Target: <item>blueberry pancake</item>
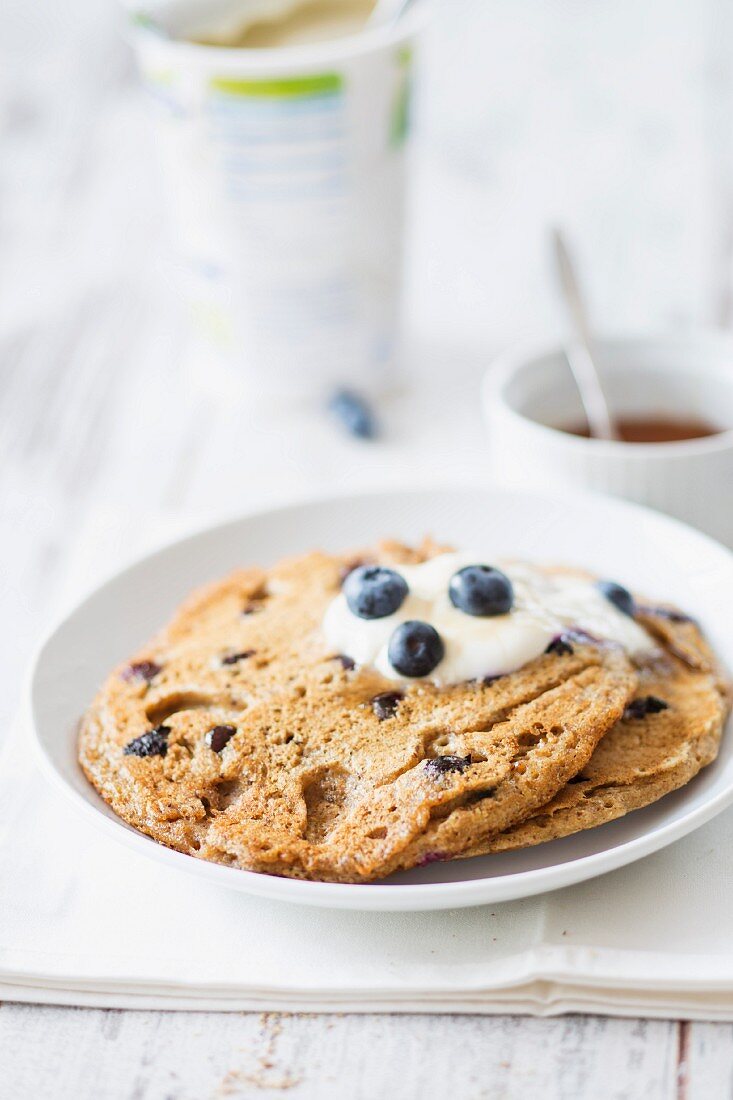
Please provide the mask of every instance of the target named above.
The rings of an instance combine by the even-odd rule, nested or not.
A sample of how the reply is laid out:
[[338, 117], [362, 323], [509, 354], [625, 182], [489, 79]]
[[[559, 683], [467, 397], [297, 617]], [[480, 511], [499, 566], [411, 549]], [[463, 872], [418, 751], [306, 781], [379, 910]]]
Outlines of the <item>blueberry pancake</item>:
[[637, 695], [627, 706], [621, 719], [600, 742], [588, 764], [548, 804], [521, 824], [470, 850], [471, 855], [523, 847], [558, 838], [610, 821], [651, 803], [688, 782], [717, 756], [721, 734], [730, 708], [730, 689], [696, 623], [672, 608], [638, 608], [637, 617], [663, 646], [660, 658], [640, 671]]
[[[624, 588], [579, 574], [512, 563], [500, 568], [426, 543], [418, 550], [384, 542], [376, 550], [350, 557], [314, 553], [265, 570], [242, 570], [192, 596], [165, 630], [108, 678], [81, 724], [80, 759], [88, 778], [121, 818], [162, 843], [205, 860], [281, 875], [345, 882], [367, 882], [401, 868], [471, 854], [507, 837], [584, 774], [607, 731], [618, 726], [640, 692], [651, 694], [650, 666], [676, 681], [683, 658], [664, 648], [669, 618], [647, 623]], [[694, 654], [697, 635], [686, 626], [676, 643]]]

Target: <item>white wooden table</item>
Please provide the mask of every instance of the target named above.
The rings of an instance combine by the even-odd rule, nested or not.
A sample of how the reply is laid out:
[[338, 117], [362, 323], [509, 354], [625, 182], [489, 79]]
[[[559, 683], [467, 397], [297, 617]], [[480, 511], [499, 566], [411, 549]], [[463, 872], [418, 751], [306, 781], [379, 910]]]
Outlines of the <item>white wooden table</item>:
[[[79, 532], [121, 508], [145, 525], [170, 515], [171, 531], [186, 517], [222, 514], [312, 489], [450, 477], [486, 466], [475, 393], [486, 347], [552, 324], [552, 306], [537, 257], [539, 228], [565, 212], [595, 258], [592, 291], [609, 324], [727, 319], [730, 268], [729, 141], [723, 140], [731, 100], [730, 15], [722, 0], [649, 3], [644, 27], [631, 0], [604, 9], [575, 6], [569, 22], [554, 3], [444, 0], [439, 23], [444, 38], [430, 45], [432, 83], [422, 95], [425, 134], [416, 202], [411, 288], [412, 378], [384, 409], [385, 439], [373, 446], [344, 439], [308, 405], [260, 411], [244, 406], [223, 379], [204, 375], [188, 353], [185, 328], [168, 285], [165, 219], [143, 104], [112, 10], [92, 0], [63, 5], [7, 0], [0, 46], [0, 491], [3, 543], [0, 717], [5, 728], [17, 704], [23, 668], [62, 591]], [[697, 1100], [733, 1095], [733, 1027], [643, 1020], [185, 1014], [49, 1008], [0, 1004], [0, 1097], [15, 1100], [41, 1096], [197, 1100], [283, 1090], [295, 1099], [352, 1096], [626, 1098]], [[114, 566], [112, 559], [89, 561], [90, 572]], [[623, 87], [610, 79], [623, 57]], [[664, 30], [664, 59], [654, 48]]]

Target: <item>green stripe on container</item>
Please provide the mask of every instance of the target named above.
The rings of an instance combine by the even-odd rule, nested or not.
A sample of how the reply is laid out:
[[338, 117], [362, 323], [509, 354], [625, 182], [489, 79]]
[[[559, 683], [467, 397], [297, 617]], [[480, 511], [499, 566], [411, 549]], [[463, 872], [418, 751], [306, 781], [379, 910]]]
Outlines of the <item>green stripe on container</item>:
[[150, 29], [157, 29], [157, 25], [149, 14], [139, 11], [135, 11], [130, 14], [130, 21], [135, 25], [144, 27]]
[[292, 78], [259, 80], [222, 77], [211, 78], [210, 86], [213, 90], [234, 96], [268, 98], [294, 98], [318, 95], [333, 95], [341, 91], [343, 84], [342, 77], [335, 72], [316, 75]]

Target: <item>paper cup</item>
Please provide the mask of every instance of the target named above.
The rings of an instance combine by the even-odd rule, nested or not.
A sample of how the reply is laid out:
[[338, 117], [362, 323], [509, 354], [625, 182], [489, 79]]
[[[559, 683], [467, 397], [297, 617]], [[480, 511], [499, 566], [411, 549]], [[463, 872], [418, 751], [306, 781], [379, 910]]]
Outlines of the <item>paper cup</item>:
[[395, 369], [398, 343], [412, 44], [426, 7], [419, 3], [394, 27], [375, 27], [347, 37], [299, 47], [252, 49], [201, 46], [182, 39], [202, 9], [194, 4], [170, 3], [132, 16], [133, 36], [140, 67], [156, 115], [174, 230], [185, 270], [187, 294], [197, 326], [259, 389], [308, 391], [343, 381], [377, 389]]

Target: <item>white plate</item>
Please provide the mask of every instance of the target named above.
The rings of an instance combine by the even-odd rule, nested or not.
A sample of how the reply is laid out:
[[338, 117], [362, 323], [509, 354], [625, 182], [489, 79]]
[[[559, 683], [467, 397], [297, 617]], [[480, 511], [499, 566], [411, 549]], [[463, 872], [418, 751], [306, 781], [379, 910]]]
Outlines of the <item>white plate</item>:
[[534, 560], [577, 564], [617, 579], [653, 598], [673, 600], [700, 617], [720, 655], [733, 668], [733, 554], [690, 528], [636, 506], [584, 495], [553, 497], [480, 489], [391, 492], [318, 500], [248, 516], [188, 537], [138, 561], [97, 589], [63, 620], [42, 647], [31, 675], [31, 708], [43, 770], [94, 825], [141, 853], [206, 880], [248, 893], [304, 904], [370, 910], [426, 910], [504, 901], [562, 887], [620, 867], [666, 845], [698, 827], [733, 802], [733, 738], [725, 736], [718, 760], [687, 786], [650, 807], [593, 830], [522, 851], [433, 865], [398, 874], [378, 884], [352, 885], [289, 880], [208, 863], [165, 848], [119, 821], [86, 781], [76, 762], [75, 731], [79, 718], [110, 668], [148, 639], [192, 587], [246, 563], [272, 563], [281, 556], [320, 547], [337, 550], [367, 544], [386, 534], [414, 541], [427, 532], [442, 540], [486, 550], [488, 556], [516, 555]]

